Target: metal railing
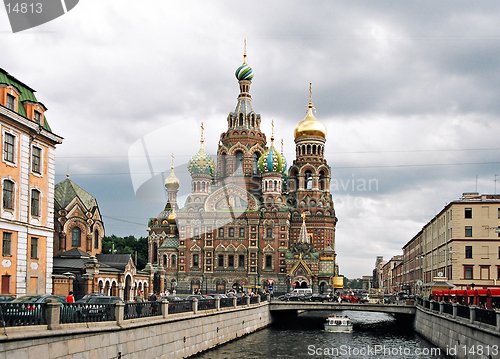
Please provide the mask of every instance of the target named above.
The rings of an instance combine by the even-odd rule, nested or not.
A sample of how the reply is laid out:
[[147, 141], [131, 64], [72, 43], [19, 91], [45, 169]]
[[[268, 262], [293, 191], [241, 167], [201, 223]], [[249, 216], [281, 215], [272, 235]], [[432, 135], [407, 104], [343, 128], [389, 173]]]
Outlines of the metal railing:
[[46, 303], [0, 303], [0, 309], [2, 313], [0, 319], [2, 322], [0, 326], [17, 326], [40, 325], [47, 324], [46, 319]]
[[246, 303], [246, 297], [241, 297], [237, 298], [237, 306], [244, 305], [246, 305], [247, 301]]
[[469, 319], [470, 319], [470, 311], [468, 306], [457, 305], [457, 316], [462, 318]]
[[161, 302], [157, 301], [147, 301], [143, 302], [130, 302], [125, 304], [124, 315], [124, 319], [130, 319], [146, 317], [158, 316], [162, 315], [161, 310]]
[[450, 303], [444, 303], [443, 306], [443, 313], [449, 314], [452, 315], [453, 313], [453, 305]]
[[207, 300], [202, 300], [198, 301], [198, 310], [207, 310], [216, 309], [216, 306], [215, 299], [205, 299]]
[[250, 304], [254, 304], [258, 303], [259, 299], [258, 296], [252, 296], [254, 297], [250, 297]]
[[222, 308], [233, 307], [233, 298], [221, 298], [220, 301], [220, 307]]
[[478, 308], [475, 308], [475, 321], [479, 321], [479, 322], [495, 326], [497, 325], [497, 316], [495, 311], [494, 310], [490, 310]]
[[193, 311], [192, 306], [192, 302], [189, 300], [186, 300], [182, 301], [175, 301], [169, 302], [168, 307], [168, 313], [171, 314], [187, 312], [189, 312]]

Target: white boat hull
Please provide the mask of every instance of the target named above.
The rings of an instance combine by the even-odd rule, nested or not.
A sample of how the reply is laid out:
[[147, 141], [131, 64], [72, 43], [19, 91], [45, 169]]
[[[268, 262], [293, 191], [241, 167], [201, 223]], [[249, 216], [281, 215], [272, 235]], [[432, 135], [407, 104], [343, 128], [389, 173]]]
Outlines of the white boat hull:
[[325, 331], [334, 332], [344, 332], [348, 333], [353, 331], [353, 327], [351, 323], [351, 325], [331, 325], [325, 324], [324, 327]]

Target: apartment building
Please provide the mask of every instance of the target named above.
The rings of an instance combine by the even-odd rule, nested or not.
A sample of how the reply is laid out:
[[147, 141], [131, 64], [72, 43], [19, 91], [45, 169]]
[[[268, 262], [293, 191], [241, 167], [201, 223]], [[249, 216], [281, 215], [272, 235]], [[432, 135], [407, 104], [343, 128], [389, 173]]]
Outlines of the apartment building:
[[0, 68], [0, 131], [1, 141], [0, 184], [2, 195], [2, 202], [0, 208], [0, 226], [1, 248], [0, 257], [1, 293], [18, 295], [39, 293], [43, 294], [52, 292], [52, 272], [54, 212], [54, 199], [55, 145], [62, 143], [62, 138], [52, 132], [45, 115], [47, 108], [35, 98], [34, 90], [14, 77], [4, 70]]
[[500, 195], [496, 195], [473, 193], [464, 193], [461, 199], [450, 202], [409, 241], [403, 248], [404, 267], [403, 272], [403, 282], [412, 288], [418, 289], [419, 285], [432, 282], [435, 277], [445, 277], [449, 283], [460, 289], [471, 287], [480, 288], [500, 287]]

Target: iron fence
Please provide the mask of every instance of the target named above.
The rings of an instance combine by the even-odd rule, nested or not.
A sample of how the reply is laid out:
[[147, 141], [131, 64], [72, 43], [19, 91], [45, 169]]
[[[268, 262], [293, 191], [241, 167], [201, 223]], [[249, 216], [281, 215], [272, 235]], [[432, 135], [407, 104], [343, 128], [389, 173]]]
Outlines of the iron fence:
[[246, 297], [241, 297], [237, 298], [237, 306], [244, 305], [246, 305]]
[[229, 307], [233, 307], [233, 298], [221, 298], [220, 301], [220, 307], [223, 308]]
[[469, 319], [470, 318], [470, 314], [469, 307], [467, 306], [458, 305], [457, 308], [457, 316], [463, 318]]
[[215, 299], [205, 299], [207, 300], [202, 300], [198, 301], [198, 310], [205, 310], [216, 309]]
[[444, 303], [443, 306], [443, 313], [446, 313], [452, 315], [453, 313], [453, 307], [451, 303]]
[[0, 309], [1, 313], [0, 318], [2, 326], [18, 326], [39, 325], [43, 325], [47, 324], [45, 315], [46, 309], [46, 303], [0, 303]]
[[496, 313], [494, 310], [490, 310], [478, 308], [475, 308], [475, 320], [480, 322], [494, 326], [496, 326], [497, 322], [496, 321]]
[[250, 298], [250, 304], [254, 304], [258, 303], [258, 298], [257, 296], [253, 296], [251, 297]]
[[125, 304], [124, 315], [124, 319], [130, 319], [146, 317], [158, 316], [162, 315], [161, 310], [161, 302], [153, 301], [154, 302], [146, 301], [144, 302], [130, 302]]
[[170, 314], [188, 312], [192, 311], [192, 302], [189, 300], [186, 300], [182, 301], [175, 301], [169, 302], [168, 307], [168, 313]]

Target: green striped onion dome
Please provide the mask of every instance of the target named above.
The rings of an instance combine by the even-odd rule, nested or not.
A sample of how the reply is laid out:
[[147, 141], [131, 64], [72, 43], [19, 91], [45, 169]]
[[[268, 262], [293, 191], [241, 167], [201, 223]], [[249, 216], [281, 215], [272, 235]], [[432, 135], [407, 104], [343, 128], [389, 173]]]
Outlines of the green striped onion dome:
[[246, 80], [251, 81], [253, 78], [254, 74], [253, 73], [253, 69], [245, 62], [236, 70], [235, 74], [236, 78], [240, 81], [241, 80]]
[[191, 175], [196, 174], [208, 174], [213, 177], [215, 170], [215, 164], [213, 160], [206, 152], [202, 146], [199, 151], [193, 156], [188, 160], [188, 164], [187, 166], [189, 171]]
[[271, 147], [259, 158], [258, 164], [260, 171], [264, 173], [269, 172], [274, 172], [285, 173], [287, 164], [285, 157], [280, 154], [274, 147], [271, 143]]

